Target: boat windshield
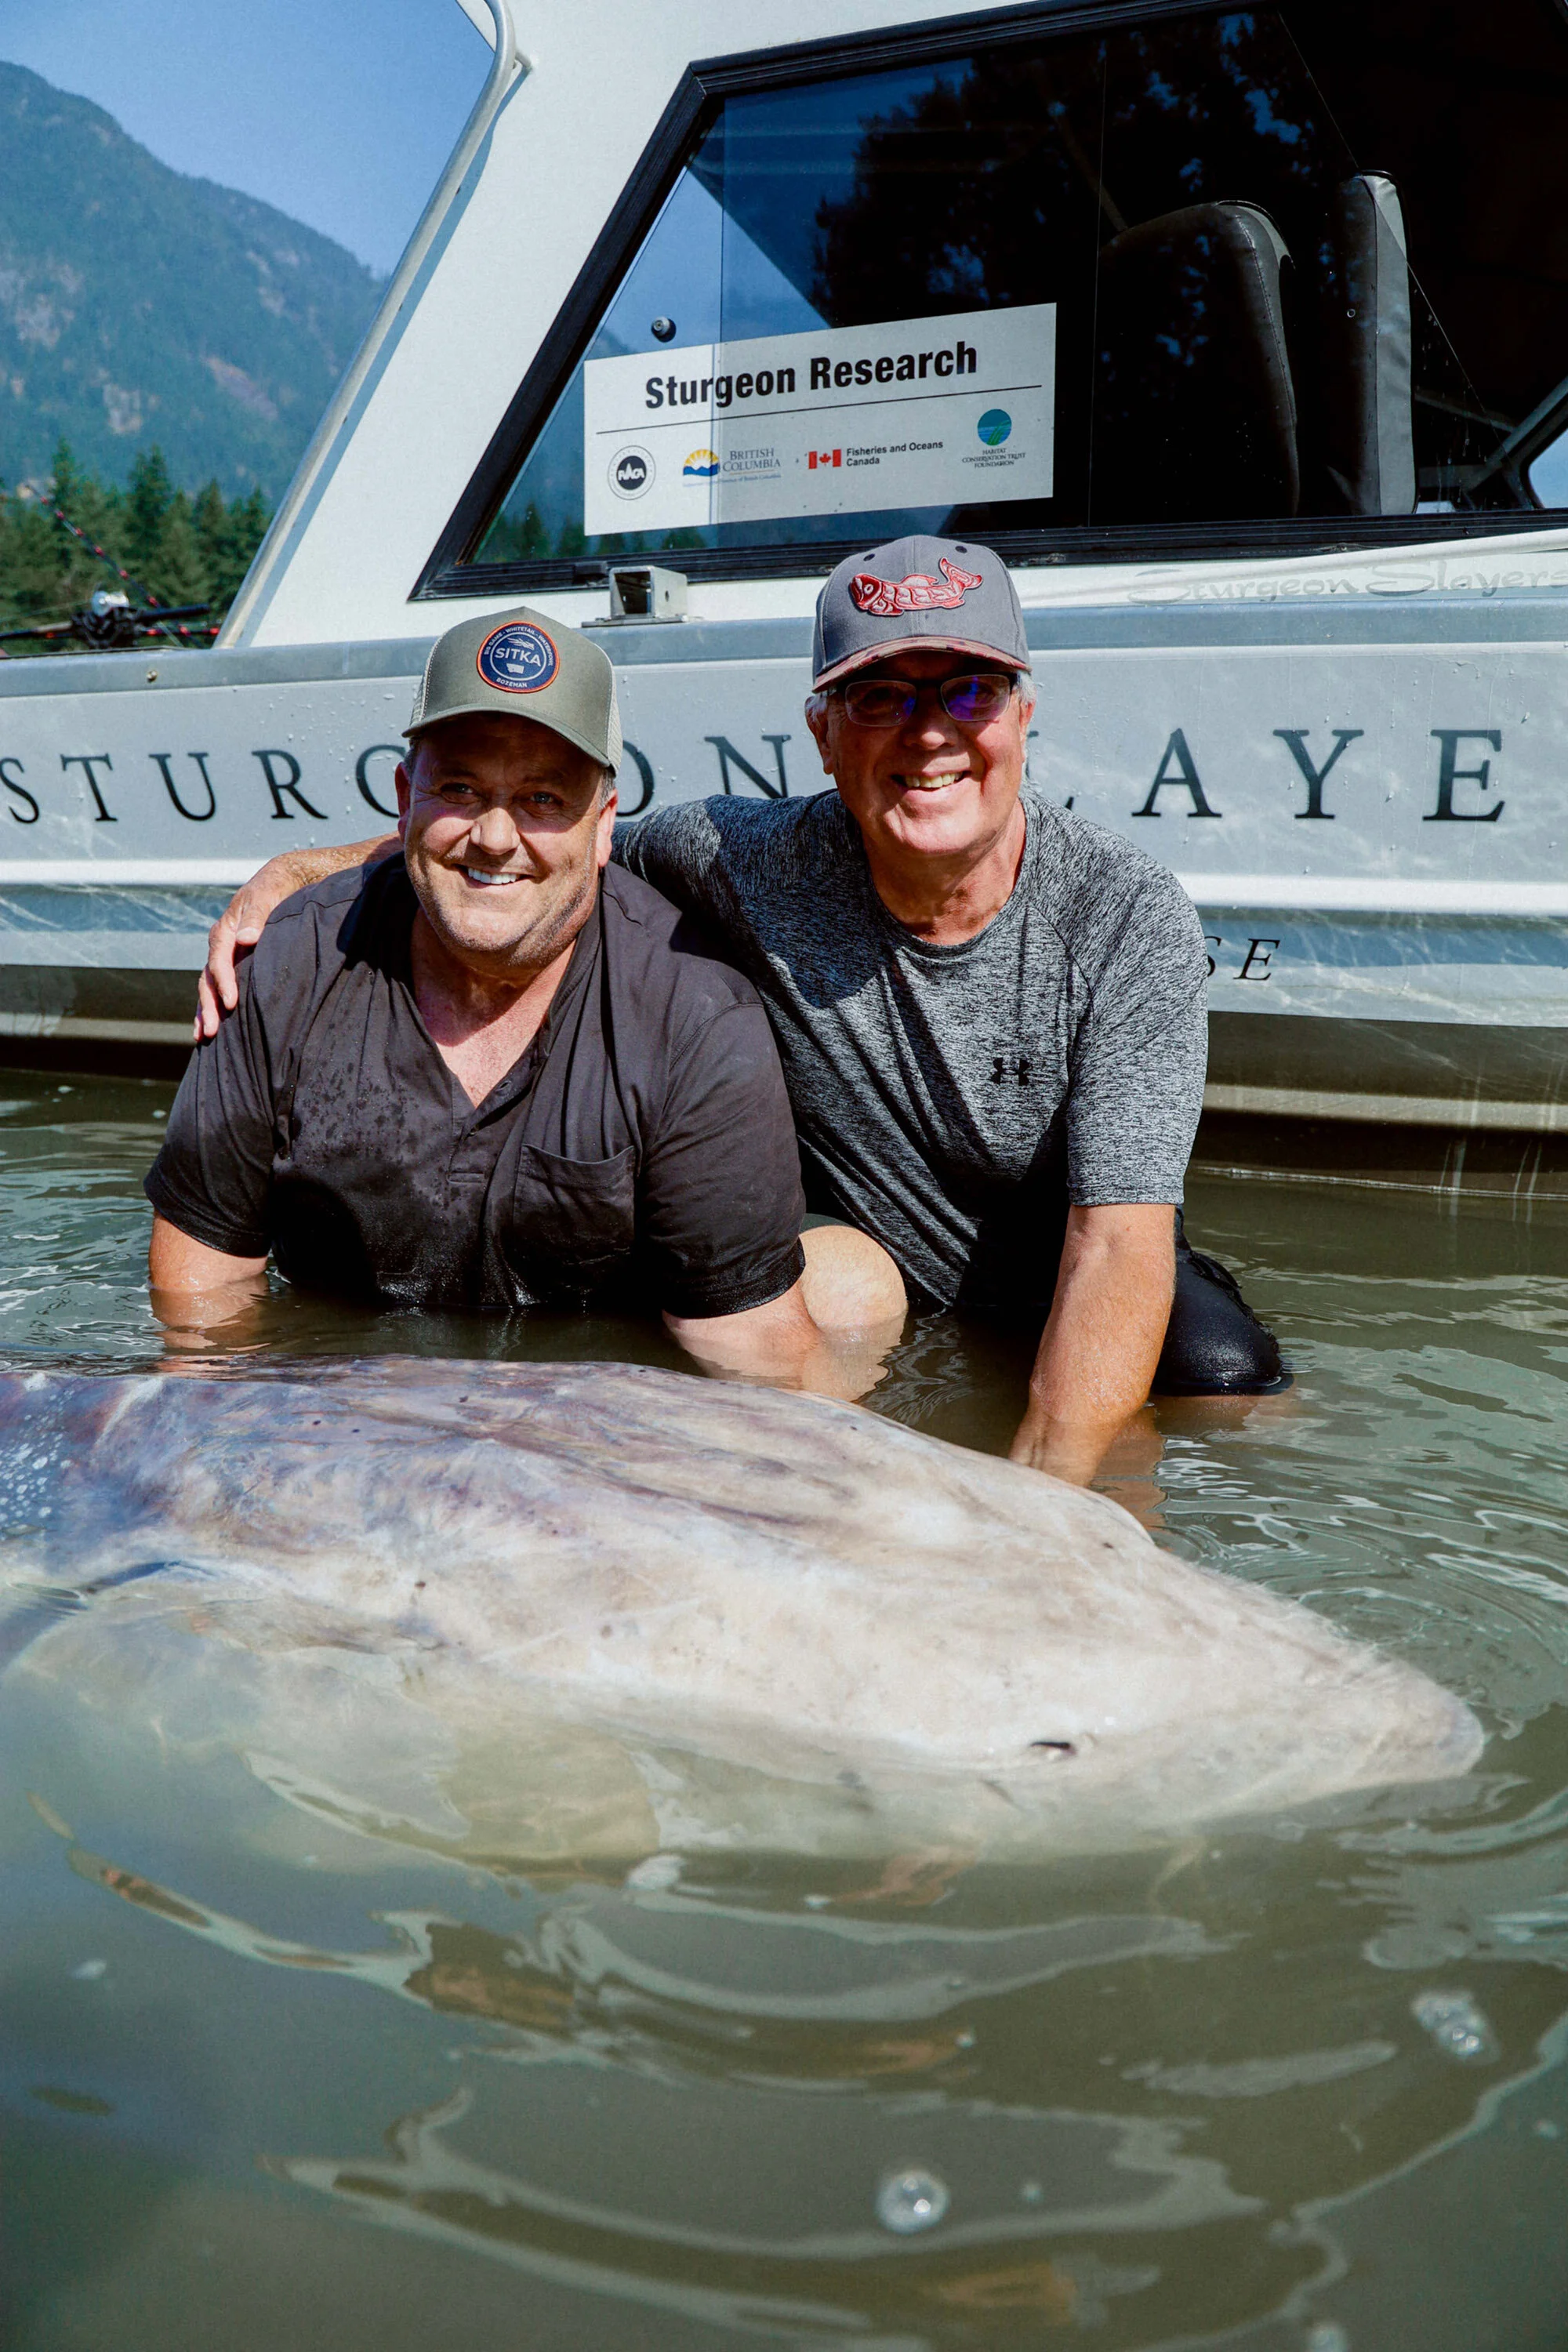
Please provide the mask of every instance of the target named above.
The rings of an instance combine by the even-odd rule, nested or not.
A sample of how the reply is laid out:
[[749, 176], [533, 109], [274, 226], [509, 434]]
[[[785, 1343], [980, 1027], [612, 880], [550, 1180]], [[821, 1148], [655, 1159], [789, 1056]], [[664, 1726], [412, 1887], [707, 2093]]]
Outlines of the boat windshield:
[[584, 347], [562, 351], [557, 391], [488, 462], [494, 492], [458, 562], [505, 569], [518, 585], [582, 575], [583, 562], [646, 554], [778, 570], [917, 529], [997, 541], [1016, 555], [1300, 543], [1388, 535], [1388, 520], [1568, 507], [1568, 145], [1561, 134], [1568, 26], [1537, 0], [1500, 0], [1484, 11], [1333, 5], [1181, 16], [1058, 35], [1038, 19], [943, 57], [913, 27], [910, 62], [868, 72], [816, 68], [709, 103], [675, 183], [632, 248]]

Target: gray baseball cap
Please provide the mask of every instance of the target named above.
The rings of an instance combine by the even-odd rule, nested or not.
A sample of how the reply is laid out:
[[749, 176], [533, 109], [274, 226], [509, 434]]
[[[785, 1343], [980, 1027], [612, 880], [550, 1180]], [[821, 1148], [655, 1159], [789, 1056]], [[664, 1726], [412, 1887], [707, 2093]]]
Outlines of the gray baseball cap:
[[581, 632], [525, 606], [458, 623], [437, 639], [430, 653], [405, 734], [412, 740], [421, 730], [458, 716], [492, 712], [536, 719], [614, 773], [622, 762], [623, 744], [613, 665], [605, 652]]
[[818, 596], [813, 656], [813, 688], [824, 687], [873, 661], [910, 648], [949, 650], [997, 660], [1010, 668], [1028, 671], [1029, 656], [1019, 600], [1005, 565], [992, 549], [916, 534], [846, 559], [833, 572]]

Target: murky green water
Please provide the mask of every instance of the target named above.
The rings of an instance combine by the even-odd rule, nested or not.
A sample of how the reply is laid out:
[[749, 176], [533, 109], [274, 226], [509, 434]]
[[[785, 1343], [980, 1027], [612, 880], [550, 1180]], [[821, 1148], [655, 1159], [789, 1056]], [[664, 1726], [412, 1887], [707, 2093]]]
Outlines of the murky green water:
[[[844, 2347], [1235, 2346], [1247, 2352], [1523, 2352], [1568, 2341], [1568, 1221], [1256, 1184], [1193, 1190], [1194, 1236], [1235, 1264], [1299, 1367], [1294, 1407], [1220, 1423], [1172, 1409], [1159, 1465], [1124, 1465], [1131, 1500], [1158, 1485], [1168, 1540], [1188, 1554], [1300, 1597], [1419, 1663], [1474, 1703], [1493, 1735], [1481, 1772], [1462, 1792], [1210, 1835], [1184, 1848], [987, 1871], [917, 1854], [868, 1867], [727, 1856], [598, 1885], [565, 1870], [522, 1878], [336, 1826], [230, 1756], [107, 1722], [16, 1673], [0, 1714], [0, 2090], [5, 2119], [5, 2343], [16, 2352], [300, 2352]], [[0, 1077], [0, 1353], [137, 1364], [158, 1356], [142, 1286], [142, 1174], [168, 1096], [159, 1087]], [[361, 1317], [279, 1299], [259, 1344], [289, 1352], [521, 1352], [672, 1360], [656, 1334], [578, 1323], [530, 1330]], [[876, 1402], [942, 1435], [993, 1448], [1005, 1442], [1024, 1360], [1015, 1344], [932, 1322], [914, 1331]], [[910, 2235], [888, 2228], [921, 2194], [884, 2185], [911, 2170], [942, 2184], [943, 2218]]]

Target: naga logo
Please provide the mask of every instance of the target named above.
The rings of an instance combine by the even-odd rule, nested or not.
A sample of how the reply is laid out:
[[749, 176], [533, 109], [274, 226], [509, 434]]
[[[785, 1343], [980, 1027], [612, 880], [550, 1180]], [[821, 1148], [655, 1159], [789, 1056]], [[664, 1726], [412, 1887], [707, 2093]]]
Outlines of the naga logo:
[[978, 421], [976, 429], [979, 439], [986, 447], [998, 447], [1007, 440], [1012, 430], [1013, 421], [1009, 414], [1002, 408], [994, 408], [984, 413]]
[[560, 665], [556, 646], [544, 629], [532, 622], [514, 621], [501, 625], [486, 638], [479, 651], [476, 667], [481, 678], [492, 688], [510, 693], [533, 693], [552, 684]]
[[718, 454], [708, 448], [699, 448], [689, 453], [683, 463], [682, 473], [684, 478], [711, 479], [719, 475], [721, 468]]
[[943, 557], [939, 559], [940, 580], [925, 574], [912, 573], [895, 583], [872, 574], [857, 574], [849, 583], [850, 597], [860, 611], [880, 617], [931, 609], [950, 609], [962, 605], [968, 592], [982, 585], [983, 574], [971, 574]]
[[808, 453], [808, 468], [842, 467], [842, 449], [836, 448], [830, 451], [817, 451], [814, 449]]
[[655, 478], [655, 467], [651, 456], [641, 447], [624, 447], [612, 460], [609, 471], [609, 486], [617, 496], [628, 499], [641, 497]]

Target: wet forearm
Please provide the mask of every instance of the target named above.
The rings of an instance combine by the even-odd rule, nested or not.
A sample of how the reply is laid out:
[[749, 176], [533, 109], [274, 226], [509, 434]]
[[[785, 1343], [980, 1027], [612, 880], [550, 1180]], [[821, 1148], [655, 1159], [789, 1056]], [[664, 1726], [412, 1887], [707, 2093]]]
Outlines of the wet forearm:
[[1116, 1435], [1146, 1402], [1164, 1339], [1173, 1288], [1173, 1219], [1170, 1211], [1140, 1207], [1119, 1211], [1072, 1212], [1053, 1304], [1032, 1372], [1026, 1408], [1012, 1449], [1013, 1457], [1079, 1483], [1088, 1483]]

